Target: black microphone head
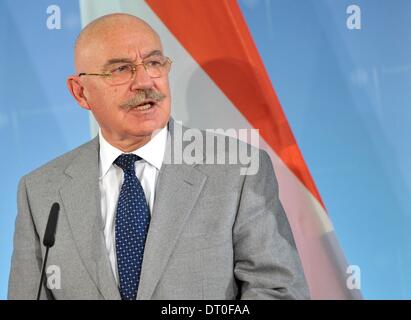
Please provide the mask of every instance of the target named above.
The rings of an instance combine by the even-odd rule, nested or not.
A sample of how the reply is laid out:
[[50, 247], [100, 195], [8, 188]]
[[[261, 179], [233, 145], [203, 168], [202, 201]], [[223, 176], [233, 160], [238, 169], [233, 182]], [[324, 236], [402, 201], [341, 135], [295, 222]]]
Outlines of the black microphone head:
[[53, 203], [50, 212], [43, 240], [43, 245], [47, 247], [51, 247], [54, 245], [55, 241], [55, 236], [58, 218], [59, 210], [60, 208], [59, 203]]

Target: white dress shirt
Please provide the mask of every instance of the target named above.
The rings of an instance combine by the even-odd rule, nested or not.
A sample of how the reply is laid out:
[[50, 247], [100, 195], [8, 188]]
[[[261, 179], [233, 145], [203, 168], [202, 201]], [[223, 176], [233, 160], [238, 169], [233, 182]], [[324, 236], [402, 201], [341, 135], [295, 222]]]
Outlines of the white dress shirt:
[[[118, 199], [121, 187], [124, 180], [124, 174], [122, 169], [113, 163], [117, 157], [124, 153], [107, 142], [100, 129], [99, 133], [100, 153], [99, 151], [100, 171], [99, 183], [101, 198], [101, 211], [104, 228], [105, 243], [113, 273], [115, 278], [118, 282], [116, 251], [115, 240], [115, 218]], [[162, 129], [145, 145], [131, 153], [138, 155], [142, 160], [137, 161], [135, 164], [136, 175], [142, 185], [148, 204], [151, 213], [153, 209], [155, 194], [155, 189], [157, 178], [163, 162], [167, 139], [167, 126]]]

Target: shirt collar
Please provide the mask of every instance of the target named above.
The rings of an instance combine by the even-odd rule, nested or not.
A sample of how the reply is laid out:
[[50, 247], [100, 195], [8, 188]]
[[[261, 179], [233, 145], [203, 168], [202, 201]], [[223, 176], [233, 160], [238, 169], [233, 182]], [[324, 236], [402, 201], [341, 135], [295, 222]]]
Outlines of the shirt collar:
[[[138, 149], [130, 152], [139, 156], [145, 161], [153, 166], [158, 170], [160, 170], [162, 165], [163, 160], [167, 141], [167, 126], [165, 126], [146, 144]], [[117, 157], [124, 153], [124, 152], [111, 145], [104, 137], [100, 129], [99, 128], [100, 160], [100, 178], [104, 177]]]

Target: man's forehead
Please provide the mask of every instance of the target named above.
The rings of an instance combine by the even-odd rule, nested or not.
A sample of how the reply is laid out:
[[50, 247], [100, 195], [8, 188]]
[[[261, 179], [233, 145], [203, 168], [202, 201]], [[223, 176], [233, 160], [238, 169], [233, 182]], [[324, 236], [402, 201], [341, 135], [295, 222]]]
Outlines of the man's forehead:
[[146, 43], [143, 45], [140, 43], [132, 43], [134, 42], [127, 43], [119, 41], [121, 42], [103, 42], [93, 48], [91, 47], [84, 54], [82, 61], [78, 67], [80, 68], [79, 72], [83, 72], [83, 68], [104, 68], [115, 63], [126, 62], [133, 63], [137, 63], [142, 60], [149, 59], [149, 57], [163, 55], [163, 51], [161, 45], [157, 43]]
[[100, 57], [105, 62], [111, 59], [120, 58], [127, 58], [134, 61], [140, 59], [144, 59], [150, 56], [157, 55], [163, 55], [163, 50], [161, 44], [154, 42], [147, 42], [143, 43], [139, 42], [122, 42], [120, 41], [116, 43], [110, 43], [103, 47], [98, 52], [94, 53], [101, 56]]

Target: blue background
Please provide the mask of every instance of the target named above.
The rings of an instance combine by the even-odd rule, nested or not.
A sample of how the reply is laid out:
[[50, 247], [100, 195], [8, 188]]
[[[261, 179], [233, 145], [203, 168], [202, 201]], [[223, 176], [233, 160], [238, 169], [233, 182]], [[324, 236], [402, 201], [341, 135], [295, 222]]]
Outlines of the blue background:
[[[1, 0], [0, 5], [0, 71], [0, 170], [1, 174], [0, 187], [0, 246], [0, 298], [6, 299], [16, 208], [16, 193], [19, 178], [35, 168], [90, 139], [89, 114], [78, 107], [65, 86], [66, 76], [73, 73], [73, 45], [76, 36], [81, 29], [78, 1], [43, 1]], [[49, 30], [46, 23], [48, 15], [46, 11], [50, 4], [59, 5], [62, 16], [62, 28], [58, 30]]]
[[[365, 298], [374, 299], [394, 298], [411, 299], [411, 205], [410, 201], [411, 173], [408, 169], [411, 162], [411, 149], [408, 142], [411, 135], [411, 3], [407, 0], [356, 0], [354, 4], [361, 6], [362, 30], [349, 30], [346, 26], [347, 15], [346, 8], [354, 2], [341, 0], [238, 0], [284, 110], [307, 163], [322, 196], [342, 247], [349, 263], [361, 267], [361, 289]], [[61, 8], [62, 30], [49, 30], [46, 25], [48, 1], [2, 0], [0, 4], [0, 111], [0, 166], [1, 170], [0, 191], [0, 298], [6, 298], [16, 207], [16, 191], [19, 177], [62, 153], [90, 139], [89, 114], [78, 107], [66, 88], [65, 79], [73, 70], [72, 50], [75, 38], [81, 27], [78, 1], [52, 1]]]

